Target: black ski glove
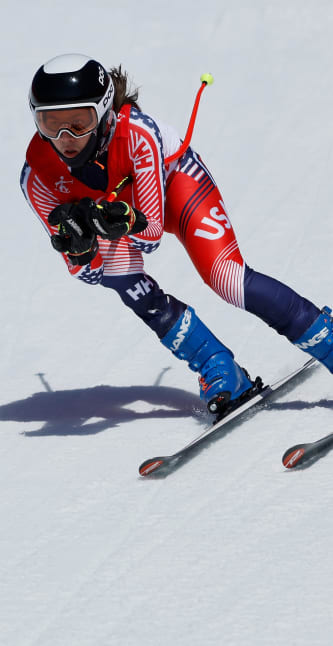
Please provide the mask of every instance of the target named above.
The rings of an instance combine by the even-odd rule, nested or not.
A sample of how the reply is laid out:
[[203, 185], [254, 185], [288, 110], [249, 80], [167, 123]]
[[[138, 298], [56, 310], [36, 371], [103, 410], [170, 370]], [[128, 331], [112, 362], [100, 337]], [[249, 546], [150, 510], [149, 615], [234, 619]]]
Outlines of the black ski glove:
[[83, 198], [76, 206], [84, 216], [86, 223], [92, 231], [104, 239], [115, 240], [127, 234], [135, 234], [141, 232], [148, 226], [148, 222], [145, 216], [142, 212], [126, 203], [121, 201], [115, 202], [110, 202], [103, 200], [98, 204], [89, 198]]
[[67, 255], [73, 265], [78, 265], [82, 266], [88, 264], [96, 255], [99, 249], [96, 235], [87, 224], [85, 214], [78, 204], [67, 203], [58, 206], [52, 210], [48, 217], [49, 224], [53, 226], [58, 226], [59, 233], [51, 236], [51, 242], [54, 249]]

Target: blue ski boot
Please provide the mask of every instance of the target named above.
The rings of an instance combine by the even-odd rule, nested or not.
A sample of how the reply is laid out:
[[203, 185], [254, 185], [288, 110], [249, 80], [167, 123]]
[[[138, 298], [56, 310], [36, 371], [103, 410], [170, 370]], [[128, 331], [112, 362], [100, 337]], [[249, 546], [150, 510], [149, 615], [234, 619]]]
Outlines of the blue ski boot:
[[233, 353], [216, 338], [197, 316], [195, 311], [188, 306], [173, 326], [161, 340], [162, 344], [169, 348], [176, 357], [187, 361], [191, 370], [201, 373], [199, 380], [200, 390], [200, 396], [207, 404], [208, 410], [212, 413], [221, 416], [227, 409], [234, 408], [251, 394], [255, 386], [258, 391], [259, 382], [252, 383], [247, 373], [235, 362]]
[[331, 315], [332, 310], [325, 306], [322, 311], [309, 328], [305, 331], [301, 337], [293, 342], [297, 347], [314, 357], [324, 365], [326, 366], [331, 373], [333, 373], [333, 321]]

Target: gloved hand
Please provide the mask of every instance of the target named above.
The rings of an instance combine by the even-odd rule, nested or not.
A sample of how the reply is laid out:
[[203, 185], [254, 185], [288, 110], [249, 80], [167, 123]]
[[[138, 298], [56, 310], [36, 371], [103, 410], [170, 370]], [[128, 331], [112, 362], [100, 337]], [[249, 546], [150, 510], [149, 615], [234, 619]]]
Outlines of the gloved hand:
[[58, 206], [52, 210], [48, 217], [49, 224], [53, 226], [58, 226], [59, 233], [51, 236], [51, 242], [54, 249], [67, 255], [73, 265], [78, 265], [82, 266], [88, 264], [96, 255], [99, 249], [96, 235], [88, 225], [86, 221], [85, 214], [79, 207], [79, 204], [66, 203]]
[[103, 200], [98, 204], [89, 198], [82, 198], [75, 208], [84, 214], [85, 221], [92, 231], [104, 239], [115, 240], [125, 235], [138, 233], [142, 231], [148, 226], [148, 222], [145, 216], [142, 212], [126, 203], [121, 201], [115, 202], [110, 202]]

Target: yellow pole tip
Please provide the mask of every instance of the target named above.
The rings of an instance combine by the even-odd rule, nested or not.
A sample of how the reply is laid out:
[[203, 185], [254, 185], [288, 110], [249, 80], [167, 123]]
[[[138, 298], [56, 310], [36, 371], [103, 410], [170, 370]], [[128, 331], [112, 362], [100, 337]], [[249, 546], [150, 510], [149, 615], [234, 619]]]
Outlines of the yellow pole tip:
[[208, 85], [212, 85], [214, 81], [212, 74], [208, 73], [206, 73], [201, 75], [200, 79], [202, 83], [206, 83]]

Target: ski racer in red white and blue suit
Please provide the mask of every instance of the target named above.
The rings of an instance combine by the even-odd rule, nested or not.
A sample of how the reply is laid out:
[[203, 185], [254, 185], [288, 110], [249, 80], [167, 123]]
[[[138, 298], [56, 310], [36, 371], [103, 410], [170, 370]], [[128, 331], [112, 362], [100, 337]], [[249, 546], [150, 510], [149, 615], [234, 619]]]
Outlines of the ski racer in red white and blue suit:
[[[155, 280], [144, 272], [143, 254], [157, 250], [164, 231], [177, 235], [203, 279], [225, 301], [256, 315], [293, 343], [315, 356], [333, 372], [332, 326], [329, 308], [323, 311], [282, 283], [249, 268], [243, 259], [221, 195], [212, 177], [198, 154], [190, 148], [176, 161], [165, 165], [165, 160], [179, 149], [181, 141], [174, 129], [159, 122], [141, 111], [137, 103], [137, 96], [126, 95], [126, 76], [114, 68], [110, 73], [98, 62], [81, 55], [66, 55], [57, 57], [40, 68], [34, 77], [30, 93], [30, 105], [38, 129], [28, 148], [21, 176], [21, 184], [25, 197], [51, 237], [54, 248], [62, 254], [71, 275], [91, 285], [99, 284], [117, 291], [124, 303], [134, 311], [178, 358], [187, 360], [191, 369], [200, 373], [200, 391], [210, 410], [225, 406], [229, 399], [237, 401], [253, 387], [248, 375], [235, 362], [232, 353], [209, 331], [190, 306], [163, 292]], [[130, 178], [117, 201], [109, 201], [112, 190], [125, 178]], [[81, 92], [70, 85], [74, 76]]]

